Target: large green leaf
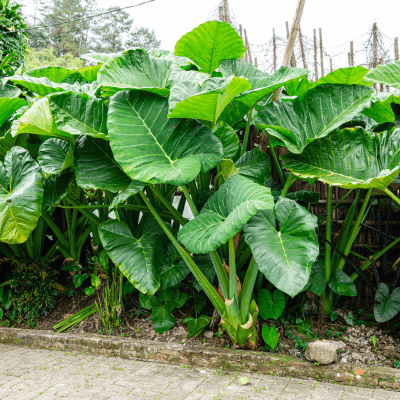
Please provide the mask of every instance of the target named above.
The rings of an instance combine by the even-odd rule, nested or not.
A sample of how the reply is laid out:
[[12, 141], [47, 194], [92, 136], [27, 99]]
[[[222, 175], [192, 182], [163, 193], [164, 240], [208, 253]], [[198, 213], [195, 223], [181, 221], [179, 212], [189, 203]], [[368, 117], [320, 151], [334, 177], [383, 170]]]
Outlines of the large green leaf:
[[159, 271], [161, 284], [160, 289], [163, 290], [167, 289], [176, 285], [186, 278], [190, 274], [190, 270], [186, 264], [183, 260], [177, 261], [179, 254], [175, 247], [170, 243], [167, 248], [167, 255], [162, 263]]
[[19, 97], [14, 98], [0, 97], [0, 126], [4, 124], [17, 110], [29, 103], [26, 100], [18, 98]]
[[258, 295], [258, 304], [260, 315], [264, 320], [271, 318], [278, 319], [282, 313], [285, 307], [286, 302], [284, 293], [277, 288], [272, 295], [270, 291], [265, 289], [261, 289]]
[[97, 80], [97, 76], [98, 72], [101, 67], [101, 63], [97, 65], [91, 66], [83, 68], [78, 70], [79, 72], [84, 78], [88, 83], [96, 82]]
[[169, 101], [169, 118], [186, 118], [197, 119], [211, 122], [214, 127], [224, 109], [237, 95], [251, 88], [251, 86], [246, 79], [232, 76], [227, 78], [209, 78], [200, 85], [194, 82], [186, 81], [178, 84], [171, 89], [171, 95]]
[[266, 344], [272, 348], [273, 349], [275, 349], [279, 341], [279, 335], [278, 333], [275, 325], [270, 326], [272, 327], [267, 326], [269, 325], [263, 324], [262, 332], [262, 336]]
[[49, 106], [57, 128], [72, 135], [80, 135], [84, 134], [99, 138], [108, 139], [107, 122], [107, 115], [108, 109], [104, 102], [94, 96], [83, 93], [65, 92], [54, 94], [49, 97]]
[[218, 248], [239, 232], [250, 218], [256, 214], [258, 210], [272, 209], [273, 205], [273, 199], [270, 193], [270, 189], [259, 185], [240, 175], [235, 175], [223, 184], [217, 192], [209, 199], [199, 215], [184, 226], [180, 231], [178, 237], [185, 247], [196, 254], [210, 253]]
[[224, 76], [227, 77], [233, 75], [239, 77], [245, 77], [251, 85], [251, 89], [246, 91], [238, 96], [237, 100], [242, 102], [251, 107], [272, 92], [284, 85], [305, 77], [310, 71], [306, 70], [307, 69], [282, 67], [272, 75], [270, 75], [258, 69], [251, 64], [242, 60], [225, 60], [221, 62], [220, 69]]
[[373, 83], [377, 83], [390, 86], [395, 88], [400, 89], [400, 60], [391, 64], [379, 65], [373, 70], [368, 73], [364, 78], [365, 82]]
[[354, 283], [348, 275], [341, 270], [337, 269], [331, 278], [328, 284], [331, 289], [335, 293], [339, 295], [349, 296], [353, 297], [357, 295], [357, 291], [356, 287]]
[[381, 92], [374, 96], [373, 97], [370, 107], [363, 110], [363, 114], [379, 123], [379, 124], [387, 122], [395, 123], [396, 117], [391, 104], [400, 104], [400, 90], [396, 89], [391, 92]]
[[309, 285], [306, 289], [319, 296], [321, 296], [325, 289], [327, 284], [326, 275], [326, 268], [324, 259], [319, 259], [313, 264], [310, 277]]
[[75, 163], [75, 172], [77, 184], [82, 187], [88, 189], [95, 189], [108, 190], [114, 192], [121, 190], [126, 189], [131, 182], [131, 180], [123, 171], [114, 159], [109, 142], [99, 139], [95, 139], [89, 136], [80, 136], [76, 144]]
[[284, 167], [290, 170], [296, 175], [302, 178], [315, 178], [328, 184], [348, 189], [357, 188], [372, 188], [385, 189], [400, 172], [400, 129], [396, 129], [393, 133], [384, 132], [380, 134], [370, 133], [361, 128], [345, 129], [332, 133], [329, 137], [317, 140], [306, 148], [302, 154], [286, 154], [281, 156]]
[[206, 80], [210, 78], [210, 74], [202, 73], [197, 71], [189, 70], [191, 71], [186, 71], [176, 65], [171, 65], [171, 88], [183, 82], [189, 82], [196, 83], [200, 85]]
[[48, 212], [53, 206], [57, 204], [68, 194], [69, 190], [69, 185], [73, 176], [73, 172], [65, 172], [57, 175], [50, 175], [43, 179], [44, 195], [43, 194], [42, 212], [44, 213]]
[[55, 138], [50, 138], [40, 145], [39, 151], [37, 159], [42, 170], [44, 172], [48, 174], [58, 174], [67, 168], [74, 164], [74, 147], [75, 149], [74, 143], [63, 140]]
[[63, 83], [70, 75], [79, 74], [76, 70], [60, 67], [55, 67], [52, 66], [48, 67], [41, 67], [32, 69], [24, 72], [22, 76], [27, 76], [37, 78], [42, 78], [44, 77], [55, 83]]
[[381, 304], [374, 304], [374, 315], [377, 322], [380, 323], [386, 322], [396, 316], [400, 310], [400, 288], [395, 288], [389, 297], [389, 290], [388, 286], [384, 283], [380, 283], [375, 296], [375, 300]]
[[112, 97], [109, 108], [108, 123], [109, 136], [112, 150], [116, 160], [125, 172], [131, 179], [149, 183], [169, 183], [175, 185], [183, 185], [193, 180], [200, 171], [207, 171], [214, 167], [222, 158], [222, 145], [209, 129], [196, 121], [184, 119], [167, 119], [168, 100], [159, 96], [149, 93], [137, 91], [125, 91], [118, 93]]
[[17, 87], [5, 84], [4, 85], [0, 85], [0, 98], [4, 97], [9, 98], [15, 98], [20, 96], [21, 94], [21, 90], [18, 88]]
[[4, 163], [0, 163], [0, 241], [12, 244], [17, 244], [25, 242], [36, 226], [41, 213], [41, 209], [43, 198], [43, 187], [42, 178], [38, 164], [31, 158], [27, 150], [17, 146], [14, 147], [6, 154]]
[[99, 235], [104, 248], [111, 259], [129, 281], [141, 292], [145, 294], [154, 294], [160, 286], [159, 267], [164, 255], [163, 247], [159, 237], [159, 230], [145, 229], [141, 238], [137, 239], [133, 236], [128, 226], [121, 222], [115, 220], [111, 220], [103, 223], [99, 226]]
[[130, 50], [119, 56], [112, 58], [105, 63], [98, 72], [97, 80], [105, 95], [109, 96], [121, 90], [132, 89], [148, 91], [163, 96], [169, 96], [168, 84], [170, 79], [170, 71], [172, 62], [162, 58], [158, 58], [150, 57], [144, 49], [136, 49]]
[[304, 208], [294, 201], [281, 197], [272, 210], [264, 210], [257, 213], [244, 227], [244, 237], [246, 242], [251, 248], [254, 258], [258, 265], [260, 270], [277, 288], [293, 297], [299, 293], [308, 284], [312, 264], [317, 258], [319, 251], [318, 241], [315, 230], [318, 225], [316, 216], [312, 215]]
[[250, 109], [251, 108], [244, 103], [235, 99], [227, 105], [222, 112], [218, 120], [218, 121], [226, 123], [236, 130], [239, 128], [235, 127], [238, 125], [238, 122], [242, 121], [243, 117], [249, 112]]
[[226, 180], [233, 176], [238, 174], [246, 177], [262, 185], [265, 185], [267, 179], [271, 174], [271, 163], [267, 154], [256, 148], [255, 148], [250, 151], [246, 152], [234, 165], [232, 160], [224, 159], [221, 164], [222, 168], [222, 172]]
[[240, 148], [240, 142], [239, 137], [235, 131], [228, 124], [224, 122], [219, 122], [213, 132], [213, 134], [218, 137], [222, 144], [223, 148], [223, 157], [226, 159], [233, 159], [237, 154]]
[[259, 129], [268, 130], [269, 134], [281, 140], [290, 151], [298, 154], [302, 152], [305, 147], [317, 139], [327, 136], [331, 132], [337, 129], [344, 123], [349, 121], [363, 110], [372, 97], [374, 91], [366, 86], [352, 85], [322, 85], [308, 91], [292, 101], [286, 102], [274, 102], [266, 107], [255, 116], [253, 122]]
[[242, 40], [234, 28], [225, 22], [215, 21], [210, 21], [200, 25], [196, 28], [179, 39], [175, 47], [175, 55], [187, 57], [196, 63], [205, 72], [210, 74], [219, 67], [221, 60], [228, 59], [237, 59], [242, 57], [246, 51]]
[[354, 66], [356, 67], [340, 68], [329, 73], [325, 76], [320, 78], [318, 81], [314, 82], [311, 88], [325, 84], [358, 85], [366, 85], [371, 86], [371, 84], [364, 82], [364, 76], [368, 73], [368, 69], [364, 67], [360, 66]]
[[152, 310], [152, 320], [154, 324], [154, 330], [159, 334], [160, 334], [172, 328], [175, 324], [175, 318], [172, 314], [172, 312], [176, 307], [177, 305], [175, 301], [171, 300], [168, 301], [163, 304], [157, 297], [151, 297], [150, 302]]
[[98, 53], [94, 52], [92, 53], [88, 53], [80, 56], [80, 58], [90, 62], [91, 63], [101, 63], [101, 64], [105, 63], [114, 57], [117, 57], [121, 55], [121, 53]]
[[19, 124], [14, 135], [14, 136], [22, 134], [33, 134], [54, 137], [69, 140], [74, 140], [74, 137], [70, 133], [64, 132], [58, 129], [55, 123], [49, 107], [49, 99], [47, 96], [36, 101], [18, 118]]
[[131, 181], [128, 186], [117, 194], [110, 205], [111, 210], [112, 209], [124, 202], [131, 196], [140, 192], [143, 191], [146, 185], [145, 183], [137, 181]]
[[[16, 139], [17, 138], [14, 138], [9, 130], [5, 130], [5, 133], [1, 132], [0, 133], [0, 161], [4, 157], [9, 150], [14, 146]], [[0, 127], [1, 131], [3, 127]]]

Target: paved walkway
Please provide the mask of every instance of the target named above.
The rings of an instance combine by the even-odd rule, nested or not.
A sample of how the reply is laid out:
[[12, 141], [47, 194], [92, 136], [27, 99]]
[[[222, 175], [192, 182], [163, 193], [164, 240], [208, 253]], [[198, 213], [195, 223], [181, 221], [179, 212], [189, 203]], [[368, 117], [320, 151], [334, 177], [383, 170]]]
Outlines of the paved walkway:
[[[29, 399], [54, 400], [63, 398], [84, 400], [89, 399], [129, 400], [134, 399], [163, 399], [170, 400], [219, 399], [314, 400], [353, 400], [380, 399], [400, 400], [400, 393], [379, 389], [368, 389], [321, 383], [315, 381], [283, 378], [253, 374], [239, 374], [208, 370], [190, 369], [186, 366], [178, 366], [98, 356], [91, 356], [58, 351], [32, 349], [2, 345], [0, 343], [0, 399], [15, 400]], [[250, 384], [241, 387], [237, 382], [241, 376], [249, 376]]]

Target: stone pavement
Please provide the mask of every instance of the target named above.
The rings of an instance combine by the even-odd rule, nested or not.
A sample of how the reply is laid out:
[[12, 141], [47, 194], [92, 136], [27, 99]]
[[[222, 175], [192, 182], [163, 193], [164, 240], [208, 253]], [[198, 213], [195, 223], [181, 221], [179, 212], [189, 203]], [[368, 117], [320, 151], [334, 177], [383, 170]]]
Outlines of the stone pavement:
[[[158, 399], [174, 400], [215, 399], [319, 400], [365, 400], [370, 399], [381, 400], [385, 399], [400, 400], [400, 394], [383, 388], [369, 389], [317, 382], [317, 381], [221, 371], [190, 369], [187, 365], [179, 366], [109, 357], [95, 356], [58, 351], [44, 350], [37, 350], [0, 344], [0, 399], [14, 400], [37, 399], [41, 400], [72, 399], [82, 400], [91, 399], [105, 400]], [[240, 386], [237, 382], [241, 376], [246, 376], [251, 380], [247, 386]]]

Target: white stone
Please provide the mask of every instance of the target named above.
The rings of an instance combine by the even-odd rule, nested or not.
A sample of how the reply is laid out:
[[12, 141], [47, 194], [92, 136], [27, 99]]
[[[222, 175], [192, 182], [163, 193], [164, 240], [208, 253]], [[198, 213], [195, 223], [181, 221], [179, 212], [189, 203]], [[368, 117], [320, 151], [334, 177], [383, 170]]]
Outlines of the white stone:
[[337, 361], [337, 349], [335, 345], [331, 343], [326, 341], [318, 340], [319, 341], [312, 342], [308, 344], [305, 354], [305, 358], [310, 361], [317, 362], [321, 364], [330, 364]]

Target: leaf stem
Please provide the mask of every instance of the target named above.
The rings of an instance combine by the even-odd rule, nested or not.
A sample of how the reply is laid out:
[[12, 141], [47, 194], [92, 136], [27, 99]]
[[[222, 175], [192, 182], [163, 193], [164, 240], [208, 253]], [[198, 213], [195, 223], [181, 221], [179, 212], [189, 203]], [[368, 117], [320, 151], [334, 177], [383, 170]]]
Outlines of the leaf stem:
[[291, 173], [284, 187], [280, 196], [283, 197], [285, 197], [289, 189], [292, 185], [297, 179], [297, 177], [292, 173]]
[[278, 172], [282, 185], [285, 186], [285, 179], [281, 168], [278, 160], [276, 154], [272, 145], [270, 136], [266, 133], [266, 134], [268, 138], [268, 146], [270, 149], [273, 160]]
[[187, 201], [194, 216], [195, 217], [199, 215], [197, 208], [186, 186], [184, 185], [181, 186], [184, 195], [185, 195]]
[[228, 242], [229, 246], [229, 297], [230, 299], [235, 298], [236, 301], [238, 301], [237, 296], [237, 288], [236, 269], [235, 254], [234, 237], [230, 238]]
[[248, 140], [251, 123], [253, 110], [253, 107], [251, 107], [247, 115], [247, 123], [246, 125], [245, 134], [241, 151], [241, 156], [243, 156], [245, 154], [247, 147]]
[[331, 185], [328, 185], [327, 192], [327, 207], [326, 230], [326, 237], [327, 241], [325, 242], [325, 258], [326, 274], [326, 278], [327, 282], [330, 282], [331, 268], [331, 247], [328, 242], [331, 242], [332, 220], [332, 197], [333, 191]]

